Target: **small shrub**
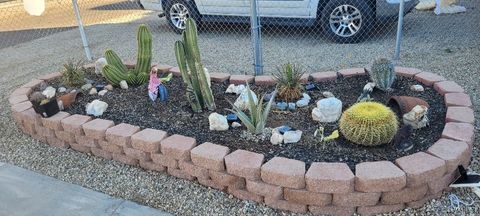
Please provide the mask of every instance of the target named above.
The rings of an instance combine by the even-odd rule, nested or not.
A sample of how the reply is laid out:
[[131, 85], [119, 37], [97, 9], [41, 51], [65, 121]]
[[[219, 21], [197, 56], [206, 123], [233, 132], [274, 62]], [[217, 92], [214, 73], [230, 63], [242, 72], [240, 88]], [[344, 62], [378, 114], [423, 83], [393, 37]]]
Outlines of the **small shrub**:
[[83, 65], [83, 61], [79, 60], [80, 61], [75, 61], [72, 59], [73, 60], [69, 60], [65, 65], [64, 63], [64, 69], [62, 73], [62, 77], [64, 85], [71, 87], [78, 87], [84, 84], [85, 84], [85, 79], [84, 81], [85, 75]]
[[265, 127], [270, 110], [276, 94], [276, 90], [273, 94], [271, 98], [268, 103], [264, 107], [263, 100], [263, 95], [258, 101], [258, 103], [255, 103], [248, 84], [246, 90], [248, 93], [249, 104], [248, 109], [249, 115], [242, 111], [242, 109], [236, 106], [231, 102], [229, 103], [233, 106], [233, 110], [227, 109], [234, 113], [235, 113], [242, 122], [247, 128], [250, 133], [257, 134], [261, 134]]
[[382, 58], [373, 62], [372, 69], [371, 67], [370, 77], [373, 82], [375, 82], [377, 88], [378, 88], [383, 91], [390, 91], [392, 85], [395, 80], [396, 76], [393, 63], [389, 60], [384, 58]]
[[354, 104], [343, 113], [339, 123], [340, 125], [340, 130], [346, 139], [354, 143], [367, 146], [373, 146], [388, 143], [393, 139], [398, 129], [398, 122], [396, 114], [391, 109], [380, 103], [376, 102], [362, 102]]
[[304, 73], [302, 69], [296, 65], [288, 63], [278, 67], [276, 72], [272, 75], [278, 84], [278, 99], [284, 100], [288, 102], [292, 102], [297, 100], [301, 98], [302, 96], [303, 87], [301, 83], [301, 78]]

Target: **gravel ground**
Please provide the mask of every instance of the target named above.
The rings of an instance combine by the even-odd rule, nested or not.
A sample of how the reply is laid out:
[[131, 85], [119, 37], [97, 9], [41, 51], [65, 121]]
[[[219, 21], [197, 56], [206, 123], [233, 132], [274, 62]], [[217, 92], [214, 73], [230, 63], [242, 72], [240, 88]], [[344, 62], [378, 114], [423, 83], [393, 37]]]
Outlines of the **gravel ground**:
[[[115, 196], [131, 200], [180, 215], [295, 215], [290, 213], [273, 210], [263, 205], [232, 198], [227, 194], [159, 173], [151, 172], [69, 150], [54, 148], [23, 135], [12, 122], [8, 102], [8, 95], [18, 86], [38, 76], [58, 70], [66, 59], [72, 57], [80, 58], [84, 56], [77, 30], [71, 30], [0, 50], [0, 136], [0, 161], [9, 163], [72, 183], [80, 185]], [[480, 106], [480, 44], [478, 40], [479, 26], [472, 22], [480, 19], [480, 1], [460, 1], [468, 10], [466, 14], [446, 16], [435, 16], [430, 13], [414, 13], [406, 17], [406, 25], [405, 38], [402, 44], [402, 58], [401, 65], [415, 67], [440, 74], [461, 84], [471, 96], [476, 107]], [[387, 36], [379, 36], [364, 43], [353, 45], [340, 45], [327, 42], [322, 39], [313, 43], [302, 35], [302, 39], [297, 40], [289, 33], [280, 31], [265, 35], [265, 58], [267, 66], [289, 59], [307, 66], [311, 71], [336, 69], [355, 66], [364, 66], [377, 56], [392, 54], [393, 40], [390, 32]], [[170, 64], [175, 64], [172, 48], [176, 36], [165, 29], [164, 24], [155, 17], [151, 17], [126, 24], [95, 25], [87, 28], [92, 50], [95, 56], [99, 56], [106, 47], [114, 48], [124, 58], [134, 58], [135, 44], [132, 38], [136, 27], [139, 23], [147, 23], [159, 27], [153, 29], [155, 40], [155, 60]], [[218, 35], [219, 31], [207, 32], [202, 33], [201, 44], [206, 65], [213, 71], [229, 72], [233, 74], [247, 71], [251, 61], [251, 52], [247, 47], [250, 41], [246, 33], [225, 33], [223, 37]], [[468, 190], [455, 189], [452, 193], [457, 194], [462, 200], [475, 199], [475, 204], [469, 207], [462, 206], [459, 210], [451, 210], [446, 193], [441, 199], [428, 202], [424, 207], [414, 210], [408, 209], [391, 215], [480, 215], [480, 199]], [[476, 135], [473, 160], [470, 170], [480, 172], [478, 143], [480, 142], [480, 111], [476, 109]]]

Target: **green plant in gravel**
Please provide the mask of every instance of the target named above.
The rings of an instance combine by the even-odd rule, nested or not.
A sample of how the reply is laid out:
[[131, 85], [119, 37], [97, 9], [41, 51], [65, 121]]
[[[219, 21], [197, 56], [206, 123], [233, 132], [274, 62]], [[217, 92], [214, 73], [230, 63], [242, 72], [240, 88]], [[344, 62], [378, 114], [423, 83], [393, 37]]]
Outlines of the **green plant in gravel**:
[[136, 64], [134, 69], [128, 69], [116, 53], [112, 50], [107, 50], [104, 55], [106, 59], [108, 64], [103, 67], [103, 74], [106, 79], [113, 85], [118, 86], [121, 81], [124, 80], [130, 85], [135, 86], [141, 85], [149, 81], [149, 74], [151, 65], [152, 51], [152, 37], [150, 31], [146, 25], [140, 25], [137, 32], [137, 43], [138, 47], [137, 54]]
[[266, 126], [267, 119], [277, 92], [276, 89], [274, 92], [268, 103], [264, 107], [263, 100], [263, 95], [256, 104], [252, 94], [252, 93], [247, 82], [247, 86], [246, 90], [248, 94], [248, 115], [240, 108], [236, 106], [231, 102], [229, 101], [233, 108], [228, 110], [236, 114], [238, 117], [247, 128], [248, 131], [254, 134], [261, 134]]
[[295, 101], [301, 98], [302, 96], [303, 87], [301, 83], [301, 78], [304, 73], [302, 69], [298, 66], [293, 64], [287, 63], [278, 68], [276, 72], [273, 73], [273, 77], [278, 84], [278, 98], [282, 100], [289, 101], [287, 102]]
[[176, 58], [183, 80], [187, 87], [186, 94], [187, 99], [191, 106], [194, 112], [200, 112], [205, 108], [212, 111], [216, 108], [211, 88], [207, 76], [207, 72], [202, 64], [198, 44], [197, 28], [194, 20], [190, 18], [186, 20], [186, 28], [182, 35], [182, 40], [175, 42], [175, 52]]
[[83, 66], [83, 61], [79, 60], [80, 61], [75, 61], [72, 59], [67, 62], [67, 63], [63, 65], [64, 68], [62, 72], [62, 78], [64, 85], [71, 87], [78, 87], [84, 84], [85, 84], [85, 74]]
[[394, 64], [389, 60], [385, 58], [380, 58], [382, 59], [375, 60], [372, 65], [370, 73], [370, 77], [373, 82], [375, 82], [377, 88], [378, 88], [383, 91], [390, 91], [393, 83], [395, 81], [396, 75], [394, 68]]
[[359, 102], [347, 109], [342, 115], [339, 122], [340, 131], [346, 139], [354, 143], [367, 146], [373, 146], [388, 143], [393, 139], [398, 129], [398, 122], [396, 114], [391, 109], [380, 103], [376, 102]]

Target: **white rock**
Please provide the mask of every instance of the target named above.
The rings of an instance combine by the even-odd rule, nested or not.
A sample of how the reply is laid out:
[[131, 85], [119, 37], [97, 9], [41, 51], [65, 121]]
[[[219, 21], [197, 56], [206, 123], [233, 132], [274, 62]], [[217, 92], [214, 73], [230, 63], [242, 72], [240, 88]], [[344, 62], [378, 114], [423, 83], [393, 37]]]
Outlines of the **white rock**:
[[409, 112], [403, 115], [403, 123], [407, 125], [411, 125], [413, 129], [419, 129], [427, 126], [428, 124], [428, 119], [427, 115], [428, 109], [426, 106], [417, 105]]
[[235, 88], [235, 84], [230, 84], [227, 88], [225, 92], [226, 93], [230, 93], [231, 94], [236, 92], [234, 92]]
[[335, 97], [333, 93], [328, 91], [324, 91], [326, 92], [322, 92], [323, 97], [327, 98], [334, 97]]
[[302, 99], [300, 101], [299, 99], [296, 103], [296, 106], [300, 108], [303, 107], [308, 106], [308, 105], [310, 101], [311, 100]]
[[103, 58], [99, 58], [95, 63], [95, 74], [99, 75], [102, 74], [103, 67], [108, 64], [106, 59], [102, 57]]
[[86, 105], [86, 112], [88, 115], [99, 116], [103, 115], [103, 114], [106, 110], [108, 108], [108, 104], [104, 102], [97, 99]]
[[370, 82], [366, 84], [363, 89], [363, 92], [372, 92], [376, 85], [375, 83], [371, 82]]
[[302, 99], [304, 99], [310, 101], [311, 99], [311, 98], [307, 93], [303, 93], [302, 95]]
[[43, 90], [42, 94], [48, 99], [52, 98], [54, 97], [56, 93], [56, 89], [51, 86], [49, 86], [44, 90]]
[[294, 131], [288, 131], [284, 133], [283, 138], [285, 140], [283, 140], [285, 144], [292, 143], [296, 143], [300, 141], [302, 135], [302, 131], [300, 130], [296, 130]]
[[97, 92], [96, 88], [91, 88], [89, 92], [89, 95], [93, 95], [97, 94]]
[[88, 83], [84, 85], [81, 87], [82, 90], [87, 91], [91, 89], [92, 88], [92, 84]]
[[342, 102], [338, 99], [334, 97], [332, 97], [328, 98], [322, 99], [317, 102], [317, 107], [312, 110], [312, 117], [314, 121], [325, 122], [334, 122], [338, 120], [341, 115], [342, 111]]
[[120, 83], [121, 90], [122, 89], [128, 89], [128, 85], [126, 81], [124, 80], [123, 79]]
[[63, 111], [64, 110], [63, 101], [62, 100], [58, 100], [57, 103], [60, 111]]
[[67, 91], [68, 90], [64, 87], [59, 87], [58, 90], [59, 93], [63, 93]]
[[70, 91], [70, 93], [74, 93], [78, 91], [75, 89], [74, 89]]
[[238, 122], [232, 122], [231, 127], [233, 128], [237, 128], [243, 126]]
[[110, 85], [106, 85], [104, 88], [104, 89], [109, 91], [113, 91], [113, 86], [109, 84]]
[[228, 130], [229, 127], [228, 122], [226, 117], [215, 112], [209, 115], [209, 129], [211, 130], [220, 131], [224, 131]]
[[[247, 89], [245, 89], [236, 100], [233, 104], [243, 110], [247, 110], [249, 105], [249, 96]], [[253, 100], [255, 103], [256, 104], [258, 103], [258, 99], [255, 93], [251, 90], [250, 91], [252, 95]]]
[[98, 93], [99, 96], [103, 96], [109, 91], [105, 89], [103, 90], [102, 90], [99, 92]]
[[420, 0], [418, 4], [416, 5], [415, 9], [420, 10], [429, 10], [435, 8], [436, 3], [435, 1], [437, 0]]
[[270, 138], [270, 142], [274, 145], [278, 145], [282, 143], [284, 138], [283, 139], [283, 135], [279, 133], [277, 129], [274, 129], [272, 132], [272, 134]]
[[424, 91], [424, 87], [421, 85], [412, 85], [410, 88], [410, 90], [418, 92], [422, 92]]

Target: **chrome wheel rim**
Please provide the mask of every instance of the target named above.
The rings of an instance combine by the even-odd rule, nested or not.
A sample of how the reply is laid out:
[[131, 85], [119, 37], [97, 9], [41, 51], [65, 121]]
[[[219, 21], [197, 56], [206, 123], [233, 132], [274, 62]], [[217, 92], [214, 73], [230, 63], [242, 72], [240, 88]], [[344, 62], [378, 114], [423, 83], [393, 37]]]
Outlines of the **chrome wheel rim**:
[[359, 31], [362, 26], [362, 16], [360, 11], [355, 7], [351, 5], [342, 5], [335, 8], [330, 15], [329, 22], [330, 27], [332, 31], [337, 35], [343, 37], [350, 37], [354, 35]]
[[171, 6], [169, 13], [171, 22], [174, 26], [179, 29], [185, 29], [186, 21], [188, 17], [189, 19], [189, 13], [188, 9], [185, 5], [180, 3], [177, 3]]

